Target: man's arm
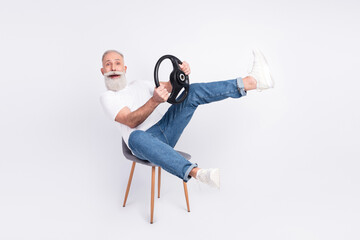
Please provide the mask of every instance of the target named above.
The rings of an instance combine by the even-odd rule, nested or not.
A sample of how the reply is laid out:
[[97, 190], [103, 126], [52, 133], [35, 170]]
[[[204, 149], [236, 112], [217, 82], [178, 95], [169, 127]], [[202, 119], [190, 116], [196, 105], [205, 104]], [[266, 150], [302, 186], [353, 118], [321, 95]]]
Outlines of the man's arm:
[[154, 90], [154, 93], [152, 97], [142, 106], [136, 110], [132, 112], [131, 111], [128, 107], [125, 107], [121, 109], [115, 118], [115, 121], [126, 125], [130, 127], [130, 128], [134, 128], [144, 122], [147, 118], [154, 110], [160, 103], [167, 101], [168, 97], [169, 97], [169, 93], [163, 85], [160, 86]]
[[[159, 104], [168, 100], [169, 94], [172, 90], [171, 82], [161, 82], [159, 87], [155, 89], [152, 97], [142, 106], [138, 109], [132, 112], [128, 107], [124, 107], [124, 108], [120, 110], [115, 119], [118, 122], [126, 125], [130, 127], [130, 128], [134, 128], [143, 123]], [[184, 61], [180, 66], [180, 69], [188, 76], [191, 72], [190, 67], [188, 63]]]

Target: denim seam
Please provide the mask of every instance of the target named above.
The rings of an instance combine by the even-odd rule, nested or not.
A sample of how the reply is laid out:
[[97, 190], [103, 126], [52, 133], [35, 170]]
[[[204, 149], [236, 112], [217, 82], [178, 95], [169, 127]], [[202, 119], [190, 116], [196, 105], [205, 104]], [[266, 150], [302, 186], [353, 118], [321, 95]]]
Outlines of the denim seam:
[[[159, 126], [160, 131], [162, 132], [168, 143], [170, 146], [170, 144], [165, 133], [167, 131], [167, 127], [166, 127], [163, 129]], [[194, 106], [190, 106], [192, 105], [183, 107], [183, 109], [189, 108], [189, 107], [193, 108]], [[174, 113], [174, 118], [178, 117], [177, 116], [177, 114], [175, 111]], [[196, 109], [198, 107], [196, 106], [195, 106]]]
[[[203, 97], [203, 99], [209, 99], [220, 96], [229, 94], [230, 93], [238, 92], [239, 93], [238, 89], [235, 90], [226, 92], [224, 92], [220, 94], [214, 95]], [[241, 96], [241, 93], [240, 94]]]
[[164, 134], [165, 129], [164, 132], [158, 124], [158, 127], [165, 138], [167, 142], [168, 146], [169, 144], [169, 142], [167, 137], [165, 133]]

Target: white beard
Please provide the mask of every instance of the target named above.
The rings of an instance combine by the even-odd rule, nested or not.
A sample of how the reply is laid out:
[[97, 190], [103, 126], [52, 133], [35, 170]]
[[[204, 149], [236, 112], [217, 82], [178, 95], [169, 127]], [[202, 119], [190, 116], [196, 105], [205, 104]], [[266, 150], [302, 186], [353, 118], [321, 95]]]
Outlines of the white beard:
[[[105, 84], [107, 89], [113, 91], [119, 91], [125, 88], [127, 84], [127, 80], [124, 72], [115, 71], [111, 71], [104, 74]], [[119, 77], [113, 78], [109, 77], [112, 75], [119, 75]]]

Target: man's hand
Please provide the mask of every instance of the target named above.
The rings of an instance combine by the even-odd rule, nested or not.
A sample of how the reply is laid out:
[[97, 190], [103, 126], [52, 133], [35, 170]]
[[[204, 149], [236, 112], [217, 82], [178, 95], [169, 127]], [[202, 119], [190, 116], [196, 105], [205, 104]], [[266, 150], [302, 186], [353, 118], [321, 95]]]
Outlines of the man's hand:
[[183, 61], [182, 64], [179, 64], [181, 70], [187, 75], [189, 75], [191, 72], [189, 64], [187, 62]]
[[[180, 69], [187, 75], [189, 75], [191, 72], [190, 67], [188, 63], [184, 61], [182, 64], [179, 64]], [[160, 86], [163, 86], [168, 93], [167, 99], [168, 97], [170, 92], [171, 94], [172, 90], [172, 86], [170, 82], [170, 81], [166, 82], [160, 82]], [[164, 100], [167, 101], [167, 100], [168, 99]], [[155, 94], [155, 91], [154, 92]]]
[[165, 87], [164, 85], [160, 85], [160, 86], [154, 89], [153, 98], [155, 102], [160, 103], [166, 102], [169, 97], [169, 93]]
[[166, 90], [170, 93], [172, 92], [172, 86], [170, 82], [170, 81], [166, 82], [160, 82], [160, 85], [164, 86]]

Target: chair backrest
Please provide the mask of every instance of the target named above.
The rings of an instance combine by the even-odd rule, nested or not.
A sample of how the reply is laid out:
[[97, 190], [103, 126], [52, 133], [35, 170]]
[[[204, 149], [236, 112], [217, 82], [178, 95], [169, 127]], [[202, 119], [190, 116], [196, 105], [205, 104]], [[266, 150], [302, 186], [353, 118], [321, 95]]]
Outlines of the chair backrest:
[[122, 147], [123, 153], [126, 158], [133, 156], [134, 157], [131, 151], [126, 144], [123, 138], [122, 140]]

